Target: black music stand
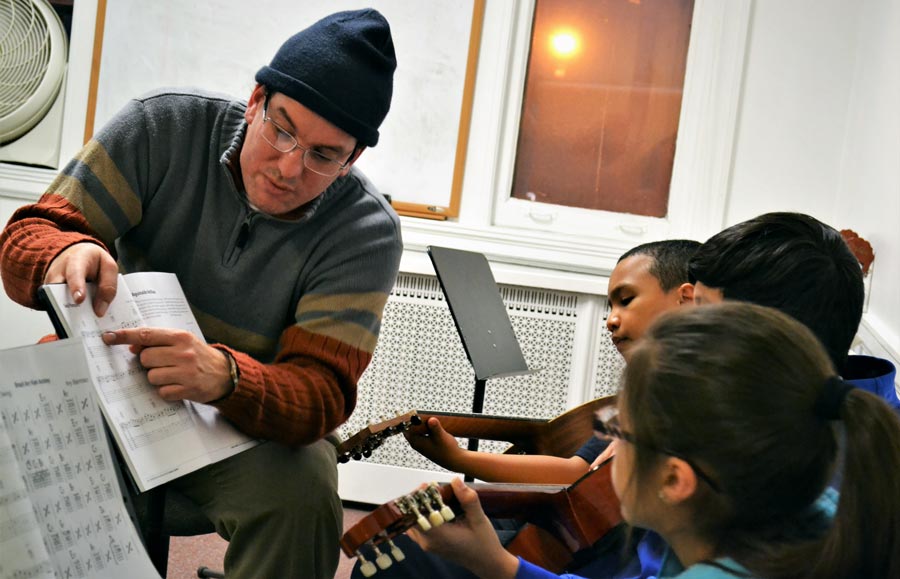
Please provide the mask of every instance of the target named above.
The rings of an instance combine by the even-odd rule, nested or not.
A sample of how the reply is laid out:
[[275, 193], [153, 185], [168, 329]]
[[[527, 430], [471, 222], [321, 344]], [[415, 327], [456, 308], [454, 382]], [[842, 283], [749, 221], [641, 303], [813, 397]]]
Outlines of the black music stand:
[[[475, 386], [472, 413], [482, 413], [487, 379], [527, 374], [531, 373], [521, 351], [519, 343], [513, 331], [508, 314], [485, 256], [479, 253], [440, 247], [429, 246], [427, 250], [468, 358], [475, 372]], [[470, 437], [468, 450], [477, 450], [478, 440]]]

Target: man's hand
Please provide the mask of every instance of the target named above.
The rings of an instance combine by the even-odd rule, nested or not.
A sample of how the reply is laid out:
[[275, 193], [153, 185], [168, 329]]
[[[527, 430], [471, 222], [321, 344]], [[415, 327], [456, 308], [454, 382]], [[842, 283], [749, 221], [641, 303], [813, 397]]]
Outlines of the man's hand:
[[436, 417], [430, 417], [422, 428], [404, 431], [404, 435], [412, 448], [430, 460], [449, 470], [457, 470], [456, 459], [461, 457], [462, 451], [456, 439], [446, 431]]
[[231, 393], [233, 387], [230, 371], [230, 364], [226, 353], [206, 344], [190, 332], [181, 330], [145, 327], [104, 332], [102, 339], [108, 345], [129, 345], [132, 352], [139, 356], [140, 363], [148, 370], [147, 376], [150, 383], [158, 387], [158, 393], [166, 401], [188, 400], [203, 403], [219, 399]]
[[81, 303], [86, 295], [85, 286], [86, 282], [95, 282], [97, 287], [93, 302], [94, 313], [101, 318], [106, 312], [110, 303], [116, 295], [118, 267], [111, 255], [99, 245], [88, 242], [82, 242], [68, 247], [55, 257], [50, 264], [44, 277], [43, 283], [66, 283], [76, 303]]
[[415, 527], [408, 529], [407, 534], [426, 551], [431, 552], [465, 567], [480, 577], [495, 579], [511, 579], [515, 577], [518, 569], [518, 559], [503, 548], [490, 520], [486, 517], [475, 490], [465, 485], [461, 479], [454, 478], [451, 485], [464, 514], [451, 521], [424, 533]]

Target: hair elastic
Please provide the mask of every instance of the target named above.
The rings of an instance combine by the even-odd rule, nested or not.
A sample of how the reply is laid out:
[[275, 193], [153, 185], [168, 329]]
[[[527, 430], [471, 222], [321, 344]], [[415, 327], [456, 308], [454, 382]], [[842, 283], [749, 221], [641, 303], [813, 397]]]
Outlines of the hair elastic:
[[840, 376], [832, 376], [827, 378], [816, 402], [814, 408], [816, 415], [827, 420], [836, 420], [840, 419], [840, 411], [847, 394], [855, 387], [853, 385], [845, 381]]

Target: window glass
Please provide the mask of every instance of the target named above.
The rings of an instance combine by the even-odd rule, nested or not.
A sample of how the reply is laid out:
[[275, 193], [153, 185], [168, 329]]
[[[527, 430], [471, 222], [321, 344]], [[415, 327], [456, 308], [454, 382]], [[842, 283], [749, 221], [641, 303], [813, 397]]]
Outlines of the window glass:
[[657, 217], [666, 217], [694, 0], [536, 0], [528, 67], [511, 196], [515, 198], [565, 206]]

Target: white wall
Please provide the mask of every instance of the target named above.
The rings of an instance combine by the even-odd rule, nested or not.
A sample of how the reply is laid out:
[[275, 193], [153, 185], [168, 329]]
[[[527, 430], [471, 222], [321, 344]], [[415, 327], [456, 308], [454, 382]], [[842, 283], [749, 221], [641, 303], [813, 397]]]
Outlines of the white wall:
[[900, 50], [900, 0], [866, 0], [862, 5], [854, 72], [845, 137], [842, 141], [842, 161], [836, 189], [835, 215], [841, 224], [854, 230], [872, 243], [876, 256], [872, 272], [870, 300], [864, 322], [869, 324], [896, 359], [900, 349], [900, 67], [896, 61]]
[[844, 225], [833, 219], [842, 148], [855, 59], [859, 5], [867, 1], [825, 0], [757, 0], [753, 2], [741, 101], [726, 225], [733, 224], [769, 211], [802, 211], [836, 226]]
[[872, 243], [876, 254], [869, 305], [864, 319], [879, 344], [867, 344], [874, 353], [898, 358], [900, 347], [900, 202], [900, 72], [895, 56], [900, 53], [900, 0], [792, 0], [755, 0], [753, 5], [726, 221], [726, 226], [768, 211], [791, 210], [808, 213], [840, 229], [850, 228]]

